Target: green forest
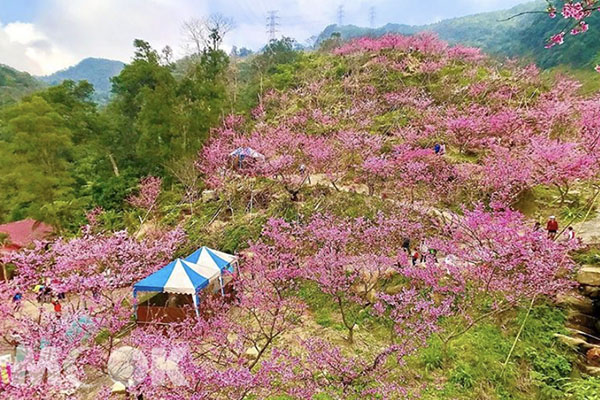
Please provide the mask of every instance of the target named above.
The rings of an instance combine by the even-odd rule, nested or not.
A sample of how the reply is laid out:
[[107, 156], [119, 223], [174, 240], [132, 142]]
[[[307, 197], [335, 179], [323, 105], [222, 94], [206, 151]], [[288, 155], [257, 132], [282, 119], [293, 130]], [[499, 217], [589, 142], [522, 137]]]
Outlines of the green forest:
[[[100, 107], [93, 101], [94, 87], [86, 81], [69, 81], [26, 95], [20, 101], [3, 107], [0, 111], [0, 169], [4, 172], [0, 178], [0, 222], [6, 222], [30, 217], [51, 224], [60, 231], [75, 231], [84, 221], [85, 211], [97, 207], [117, 213], [122, 209], [124, 200], [136, 186], [140, 178], [149, 175], [163, 176], [167, 184], [176, 191], [193, 165], [197, 153], [212, 129], [230, 112], [248, 112], [258, 101], [258, 93], [272, 87], [284, 88], [294, 85], [293, 71], [301, 54], [294, 50], [294, 40], [282, 39], [267, 46], [262, 54], [246, 60], [232, 59], [221, 50], [208, 50], [173, 62], [142, 40], [136, 40], [134, 58], [112, 81], [112, 95], [110, 103]], [[26, 75], [7, 70], [5, 79], [17, 90], [24, 86], [29, 91], [41, 87]]]

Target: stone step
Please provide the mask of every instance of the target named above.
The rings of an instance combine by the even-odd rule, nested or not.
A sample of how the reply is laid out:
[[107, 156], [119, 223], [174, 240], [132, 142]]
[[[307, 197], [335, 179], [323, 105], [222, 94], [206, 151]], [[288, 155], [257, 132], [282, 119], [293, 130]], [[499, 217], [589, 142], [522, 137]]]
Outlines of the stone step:
[[578, 271], [576, 280], [581, 284], [593, 286], [600, 286], [600, 267], [588, 265], [585, 265]]

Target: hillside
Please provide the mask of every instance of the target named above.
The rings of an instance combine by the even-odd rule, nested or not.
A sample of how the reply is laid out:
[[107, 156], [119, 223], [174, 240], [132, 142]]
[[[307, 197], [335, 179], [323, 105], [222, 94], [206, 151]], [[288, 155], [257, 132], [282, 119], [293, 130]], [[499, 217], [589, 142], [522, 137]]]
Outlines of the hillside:
[[76, 65], [47, 76], [40, 77], [39, 79], [50, 85], [60, 84], [63, 80], [71, 80], [75, 81], [86, 80], [94, 86], [95, 90], [94, 99], [102, 104], [108, 101], [111, 89], [111, 84], [110, 79], [120, 73], [125, 64], [119, 61], [97, 58], [86, 58]]
[[38, 81], [30, 75], [26, 73], [18, 71], [5, 65], [0, 65], [0, 106], [15, 102], [25, 95], [31, 93], [44, 87], [42, 83]]
[[[569, 300], [579, 264], [598, 266], [600, 248], [583, 248], [577, 239], [533, 225], [555, 215], [561, 228], [592, 216], [600, 191], [599, 97], [580, 95], [577, 81], [545, 73], [534, 66], [494, 60], [475, 48], [450, 46], [429, 34], [357, 39], [330, 50], [299, 52], [288, 38], [270, 43], [264, 52], [231, 64], [222, 51], [209, 50], [173, 71], [146, 42], [137, 41], [134, 58], [115, 79], [109, 106], [97, 108], [88, 101], [88, 85], [65, 84], [48, 88], [0, 111], [0, 214], [16, 220], [29, 215], [52, 224], [61, 237], [2, 258], [16, 276], [11, 282], [0, 281], [0, 293], [6, 300], [21, 292], [23, 302], [0, 307], [0, 319], [19, 343], [35, 352], [51, 338], [60, 360], [85, 346], [85, 352], [68, 366], [83, 370], [80, 386], [70, 388], [69, 381], [40, 379], [27, 386], [2, 386], [6, 398], [28, 400], [43, 392], [49, 398], [107, 398], [115, 372], [111, 361], [133, 348], [151, 361], [164, 350], [179, 378], [168, 382], [151, 375], [129, 393], [147, 399], [384, 399], [465, 400], [596, 399], [600, 379], [587, 376], [600, 371], [567, 343], [600, 350], [582, 332], [598, 337], [592, 299], [574, 298], [582, 313], [557, 307], [557, 300]], [[202, 246], [239, 257], [239, 264], [202, 265], [191, 256]], [[63, 297], [60, 314], [31, 290], [42, 281]], [[136, 380], [148, 372], [131, 365]], [[149, 320], [167, 323], [156, 327], [137, 323]], [[598, 296], [598, 277], [589, 294]]]
[[560, 18], [551, 19], [545, 14], [527, 14], [506, 21], [506, 19], [524, 12], [545, 10], [546, 4], [542, 1], [535, 1], [506, 10], [486, 13], [445, 20], [429, 25], [414, 26], [399, 24], [389, 24], [375, 29], [359, 27], [351, 25], [344, 26], [330, 25], [318, 36], [317, 43], [329, 38], [333, 32], [339, 32], [344, 39], [366, 36], [379, 36], [389, 33], [411, 34], [424, 31], [434, 32], [442, 39], [452, 44], [460, 44], [482, 48], [486, 52], [493, 55], [524, 58], [534, 61], [541, 67], [546, 68], [564, 64], [574, 67], [587, 67], [596, 63], [600, 49], [600, 45], [596, 39], [600, 33], [600, 15], [596, 14], [589, 18], [590, 31], [576, 40], [567, 37], [564, 45], [549, 50], [544, 48], [545, 41], [550, 35], [565, 29], [564, 20]]

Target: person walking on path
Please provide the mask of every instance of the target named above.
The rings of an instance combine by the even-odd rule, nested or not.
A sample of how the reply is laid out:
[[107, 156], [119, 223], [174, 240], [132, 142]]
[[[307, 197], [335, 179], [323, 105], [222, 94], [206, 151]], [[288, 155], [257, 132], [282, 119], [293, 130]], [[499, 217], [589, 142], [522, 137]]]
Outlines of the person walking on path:
[[567, 230], [567, 240], [574, 240], [575, 238], [575, 232], [572, 226], [569, 226]]
[[548, 238], [550, 239], [554, 239], [555, 238], [559, 228], [558, 222], [556, 220], [555, 216], [550, 216], [550, 217], [547, 223]]

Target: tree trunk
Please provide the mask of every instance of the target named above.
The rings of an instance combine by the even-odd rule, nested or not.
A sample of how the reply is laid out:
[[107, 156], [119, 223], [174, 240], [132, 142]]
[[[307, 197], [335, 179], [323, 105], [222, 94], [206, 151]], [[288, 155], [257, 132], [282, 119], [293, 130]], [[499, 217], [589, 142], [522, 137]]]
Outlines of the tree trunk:
[[112, 154], [109, 153], [108, 156], [112, 166], [115, 176], [118, 177], [120, 176], [119, 170], [115, 160]]

